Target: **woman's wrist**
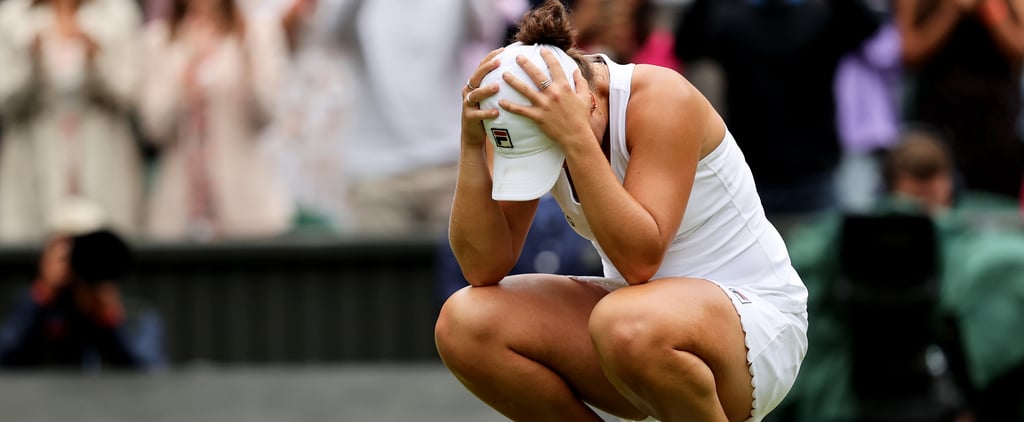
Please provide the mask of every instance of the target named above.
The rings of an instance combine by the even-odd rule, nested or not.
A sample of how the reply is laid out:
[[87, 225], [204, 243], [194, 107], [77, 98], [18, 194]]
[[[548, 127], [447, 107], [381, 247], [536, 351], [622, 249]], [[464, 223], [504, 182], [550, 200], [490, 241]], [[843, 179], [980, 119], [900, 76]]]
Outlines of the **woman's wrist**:
[[573, 139], [568, 139], [561, 143], [562, 147], [567, 159], [579, 156], [591, 156], [595, 151], [603, 157], [604, 154], [601, 150], [600, 143], [588, 129], [587, 132], [580, 132], [580, 136], [574, 136]]

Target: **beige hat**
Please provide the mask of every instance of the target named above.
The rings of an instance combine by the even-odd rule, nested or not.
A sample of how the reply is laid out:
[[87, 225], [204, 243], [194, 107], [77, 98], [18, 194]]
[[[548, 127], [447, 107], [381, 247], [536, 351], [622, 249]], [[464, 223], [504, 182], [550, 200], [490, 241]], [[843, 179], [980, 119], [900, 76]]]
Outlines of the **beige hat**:
[[555, 53], [571, 86], [575, 89], [573, 73], [578, 67], [576, 61], [559, 48], [548, 45], [527, 45], [517, 42], [508, 46], [496, 57], [501, 63], [500, 67], [488, 73], [481, 82], [481, 86], [494, 83], [499, 84], [499, 93], [480, 102], [481, 109], [499, 109], [499, 116], [492, 120], [484, 120], [484, 126], [489, 139], [495, 147], [492, 198], [496, 200], [524, 201], [539, 198], [552, 188], [560, 175], [564, 159], [564, 153], [560, 146], [543, 134], [533, 121], [500, 108], [497, 101], [504, 99], [517, 104], [529, 104], [529, 100], [505, 82], [500, 75], [507, 71], [525, 83], [533, 84], [532, 80], [516, 62], [516, 55], [523, 55], [550, 76], [550, 72], [540, 53], [543, 48]]

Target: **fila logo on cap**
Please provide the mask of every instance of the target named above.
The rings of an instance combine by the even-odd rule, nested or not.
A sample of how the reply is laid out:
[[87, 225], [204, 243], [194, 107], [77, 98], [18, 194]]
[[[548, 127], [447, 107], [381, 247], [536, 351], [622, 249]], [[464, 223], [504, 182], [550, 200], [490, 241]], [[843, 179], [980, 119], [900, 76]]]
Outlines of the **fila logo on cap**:
[[499, 128], [491, 128], [492, 137], [493, 137], [496, 147], [505, 148], [513, 148], [513, 146], [509, 132], [507, 129]]

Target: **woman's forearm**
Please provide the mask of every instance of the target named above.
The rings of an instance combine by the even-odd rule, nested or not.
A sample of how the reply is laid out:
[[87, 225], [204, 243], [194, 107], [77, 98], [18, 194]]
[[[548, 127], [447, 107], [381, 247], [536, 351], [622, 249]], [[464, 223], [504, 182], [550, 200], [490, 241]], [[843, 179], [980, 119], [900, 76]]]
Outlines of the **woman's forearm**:
[[[476, 286], [495, 284], [508, 274], [518, 258], [525, 235], [517, 236], [516, 232], [528, 230], [529, 223], [522, 229], [522, 222], [510, 222], [501, 204], [491, 198], [492, 182], [483, 148], [464, 148], [460, 157], [457, 183], [449, 225], [449, 243], [467, 281]], [[510, 208], [523, 208], [516, 204], [510, 204]]]
[[654, 276], [664, 256], [665, 250], [662, 233], [654, 216], [635, 198], [625, 188], [615, 175], [595, 140], [594, 147], [572, 148], [566, 150], [567, 160], [576, 192], [596, 241], [622, 276], [631, 284], [644, 283]]
[[907, 66], [914, 67], [929, 59], [945, 42], [964, 13], [958, 6], [949, 1], [940, 1], [938, 5], [923, 22], [918, 22], [917, 18], [919, 2], [915, 0], [901, 0], [896, 2], [897, 22], [902, 41], [902, 51], [903, 61]]
[[1021, 20], [1024, 16], [1020, 15], [1024, 10], [1024, 4], [1019, 0], [1012, 0], [1008, 2], [1001, 0], [983, 0], [979, 7], [979, 17], [988, 29], [995, 43], [1006, 58], [1013, 62], [1017, 62], [1024, 58], [1024, 24]]

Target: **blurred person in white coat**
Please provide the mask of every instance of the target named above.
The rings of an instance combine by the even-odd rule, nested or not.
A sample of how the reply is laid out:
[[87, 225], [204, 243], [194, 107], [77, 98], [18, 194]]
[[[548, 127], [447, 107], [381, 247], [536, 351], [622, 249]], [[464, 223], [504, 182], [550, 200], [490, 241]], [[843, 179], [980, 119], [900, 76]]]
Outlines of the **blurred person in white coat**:
[[342, 0], [338, 6], [339, 36], [351, 57], [355, 71], [352, 97], [359, 102], [342, 142], [349, 144], [345, 165], [350, 186], [347, 199], [351, 217], [342, 230], [361, 235], [391, 235], [418, 232], [439, 234], [446, 226], [454, 191], [459, 151], [459, 119], [462, 97], [452, 94], [464, 86], [481, 53], [504, 44], [508, 22], [516, 21], [527, 8], [528, 2], [517, 0], [436, 0], [414, 2], [394, 0]]
[[186, 240], [207, 241], [234, 238], [263, 238], [282, 234], [290, 228], [294, 207], [259, 135], [278, 99], [283, 73], [288, 65], [287, 34], [283, 17], [272, 13], [243, 13], [232, 0], [173, 0], [168, 17], [150, 21], [144, 33], [145, 70], [140, 115], [147, 138], [160, 148], [147, 223], [147, 234], [156, 240]]
[[127, 235], [135, 234], [140, 223], [143, 187], [140, 152], [131, 128], [130, 114], [136, 102], [138, 74], [136, 41], [141, 17], [137, 4], [130, 0], [6, 0], [0, 4], [0, 116], [5, 130], [0, 147], [0, 242], [40, 242], [45, 235], [45, 223], [58, 212], [58, 205], [70, 197], [85, 197], [101, 206], [114, 228]]

